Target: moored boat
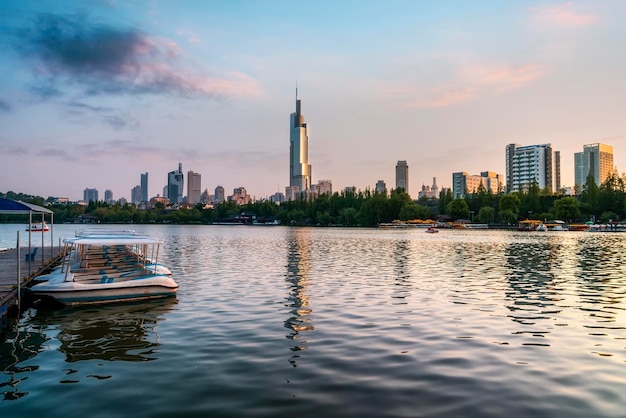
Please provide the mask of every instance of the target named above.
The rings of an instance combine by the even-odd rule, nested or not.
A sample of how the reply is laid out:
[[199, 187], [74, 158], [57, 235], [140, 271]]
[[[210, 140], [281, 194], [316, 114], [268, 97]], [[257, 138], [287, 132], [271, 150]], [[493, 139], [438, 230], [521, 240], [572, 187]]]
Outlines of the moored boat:
[[82, 232], [64, 241], [68, 255], [64, 260], [60, 268], [49, 275], [47, 280], [32, 286], [29, 291], [34, 297], [51, 298], [65, 305], [74, 305], [138, 300], [157, 298], [175, 295], [179, 285], [174, 281], [170, 270], [158, 262], [158, 256], [160, 241], [129, 231], [114, 232]]
[[26, 231], [37, 232], [41, 232], [41, 231], [45, 232], [49, 231], [49, 226], [45, 223], [47, 222], [41, 222], [39, 223], [33, 223], [29, 225], [26, 229]]

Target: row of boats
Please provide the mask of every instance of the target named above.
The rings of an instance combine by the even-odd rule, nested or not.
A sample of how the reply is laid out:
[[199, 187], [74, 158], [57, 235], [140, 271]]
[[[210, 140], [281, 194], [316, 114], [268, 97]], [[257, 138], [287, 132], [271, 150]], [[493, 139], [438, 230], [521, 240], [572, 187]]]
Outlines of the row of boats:
[[161, 298], [175, 295], [178, 288], [170, 270], [158, 261], [161, 242], [146, 235], [139, 234], [133, 231], [78, 231], [75, 237], [64, 239], [64, 256], [60, 264], [51, 273], [36, 277], [36, 283], [28, 290], [34, 298], [51, 299], [64, 305], [76, 305]]

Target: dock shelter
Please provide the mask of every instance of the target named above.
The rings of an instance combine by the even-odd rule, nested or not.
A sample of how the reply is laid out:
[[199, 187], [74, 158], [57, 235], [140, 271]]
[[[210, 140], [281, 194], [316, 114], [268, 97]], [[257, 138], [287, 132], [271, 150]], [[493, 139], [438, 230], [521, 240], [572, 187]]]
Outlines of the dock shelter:
[[[9, 289], [17, 287], [17, 294], [19, 299], [21, 280], [26, 276], [22, 274], [21, 269], [28, 269], [28, 277], [36, 271], [35, 266], [42, 267], [44, 266], [47, 254], [52, 260], [54, 249], [54, 212], [41, 206], [16, 200], [6, 199], [0, 197], [0, 214], [17, 215], [28, 215], [28, 228], [24, 231], [17, 231], [16, 244], [15, 250], [10, 250], [4, 255], [11, 258], [1, 263], [8, 263], [2, 267], [2, 271], [0, 275], [0, 298], [0, 317], [5, 315], [10, 296], [16, 292]], [[50, 230], [46, 232], [42, 230], [34, 232], [30, 230], [33, 222], [33, 217], [37, 218], [41, 217], [42, 226], [46, 220], [46, 216], [49, 216]], [[38, 254], [33, 247], [33, 240], [37, 234], [41, 234], [41, 250]], [[21, 243], [23, 233], [28, 233], [28, 245]], [[49, 234], [49, 246], [46, 250], [46, 240], [44, 234]], [[27, 254], [37, 254], [32, 256], [21, 259]], [[3, 283], [6, 279], [10, 283]], [[23, 248], [24, 254], [20, 254]], [[9, 275], [14, 277], [3, 277]], [[12, 282], [15, 287], [10, 284]]]

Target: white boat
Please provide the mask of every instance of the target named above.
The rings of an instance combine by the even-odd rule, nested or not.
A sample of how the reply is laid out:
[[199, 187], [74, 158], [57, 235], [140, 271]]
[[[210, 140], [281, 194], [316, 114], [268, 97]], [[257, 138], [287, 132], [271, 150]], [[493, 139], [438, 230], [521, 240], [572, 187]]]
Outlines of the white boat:
[[45, 278], [30, 288], [30, 293], [36, 297], [51, 298], [65, 305], [75, 305], [138, 300], [165, 297], [175, 295], [179, 285], [174, 281], [170, 270], [158, 262], [158, 254], [161, 242], [144, 235], [137, 234], [132, 231], [102, 231], [94, 232], [82, 231], [72, 238], [64, 239], [67, 255], [61, 265], [61, 269], [56, 269]]
[[49, 227], [45, 222], [42, 222], [38, 223], [33, 223], [29, 225], [26, 229], [26, 231], [37, 232], [45, 231], [43, 232], [45, 232], [49, 231]]

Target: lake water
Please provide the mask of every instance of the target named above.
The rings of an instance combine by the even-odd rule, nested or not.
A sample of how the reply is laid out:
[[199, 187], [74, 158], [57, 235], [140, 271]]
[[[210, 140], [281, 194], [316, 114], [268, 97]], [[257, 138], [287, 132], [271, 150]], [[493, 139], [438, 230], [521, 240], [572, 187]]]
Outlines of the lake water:
[[[462, 231], [446, 230], [430, 235], [420, 229], [404, 230], [227, 226], [152, 226], [132, 226], [164, 241], [162, 258], [180, 285], [177, 297], [155, 302], [54, 310], [40, 306], [31, 307], [0, 338], [0, 416], [91, 417], [131, 416], [136, 417], [294, 417], [626, 417], [626, 234], [578, 232], [527, 233], [483, 230]], [[0, 246], [14, 246], [16, 226], [0, 225]], [[72, 236], [76, 226], [55, 224], [55, 237]]]

